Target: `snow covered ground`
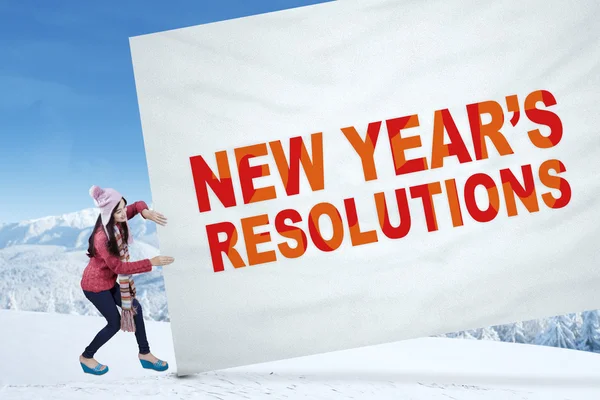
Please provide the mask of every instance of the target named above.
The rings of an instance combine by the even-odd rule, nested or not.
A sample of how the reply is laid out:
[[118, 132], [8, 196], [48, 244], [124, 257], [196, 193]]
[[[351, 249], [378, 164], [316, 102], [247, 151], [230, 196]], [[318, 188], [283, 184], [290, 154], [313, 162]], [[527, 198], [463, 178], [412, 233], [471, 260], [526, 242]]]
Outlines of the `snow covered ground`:
[[444, 338], [425, 338], [261, 364], [177, 378], [169, 322], [148, 321], [146, 326], [153, 354], [170, 362], [170, 369], [165, 373], [143, 370], [136, 358], [137, 350], [133, 335], [121, 331], [97, 353], [97, 359], [109, 366], [110, 372], [99, 377], [83, 374], [78, 363], [78, 355], [104, 322], [101, 317], [0, 310], [0, 399], [68, 399], [109, 398], [130, 399], [140, 397], [170, 399], [194, 398], [201, 399], [349, 399], [428, 399], [483, 400], [542, 399], [597, 400], [600, 396], [600, 354], [540, 346], [489, 341], [459, 340]]

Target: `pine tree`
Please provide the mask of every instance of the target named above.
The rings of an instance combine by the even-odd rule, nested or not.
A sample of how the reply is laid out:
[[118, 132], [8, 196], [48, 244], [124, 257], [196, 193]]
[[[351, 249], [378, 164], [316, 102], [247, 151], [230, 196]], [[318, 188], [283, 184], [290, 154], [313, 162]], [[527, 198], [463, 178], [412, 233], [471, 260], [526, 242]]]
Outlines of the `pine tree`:
[[500, 339], [500, 341], [505, 341], [503, 337], [507, 334], [505, 332], [509, 329], [510, 329], [511, 324], [505, 324], [503, 325], [498, 325], [493, 327], [496, 331]]
[[141, 301], [138, 299], [139, 302], [142, 307], [145, 321], [146, 320], [151, 320], [153, 319], [152, 310], [147, 296], [143, 296]]
[[469, 339], [473, 340], [476, 339], [473, 334], [473, 331], [460, 331], [455, 334], [454, 338], [463, 339]]
[[572, 313], [567, 315], [572, 319], [573, 322], [571, 326], [571, 330], [574, 334], [576, 342], [576, 344], [579, 339], [582, 325], [582, 317], [581, 313]]
[[479, 340], [485, 340], [500, 341], [500, 338], [497, 332], [492, 327], [488, 327], [486, 328], [481, 328], [476, 330], [475, 333], [474, 337]]
[[18, 303], [16, 300], [15, 292], [13, 290], [9, 295], [8, 307], [6, 308], [13, 310], [19, 310]]
[[580, 336], [577, 342], [577, 348], [580, 350], [600, 353], [600, 317], [599, 313], [596, 309], [595, 311], [586, 311], [582, 313], [582, 326], [580, 332]]
[[55, 298], [53, 293], [51, 293], [49, 297], [49, 298], [45, 313], [46, 312], [48, 313], [52, 313], [56, 312], [55, 302]]
[[528, 340], [526, 336], [523, 324], [523, 322], [519, 322], [514, 323], [505, 325], [500, 332], [500, 338], [503, 342], [522, 343], [528, 343]]
[[547, 324], [547, 319], [535, 319], [533, 320], [523, 321], [523, 330], [525, 335], [526, 341], [525, 343], [536, 343], [537, 338], [545, 331]]
[[536, 339], [537, 344], [546, 346], [573, 349], [577, 349], [575, 336], [571, 329], [574, 321], [567, 315], [561, 315], [549, 319], [546, 330], [538, 336], [537, 341]]

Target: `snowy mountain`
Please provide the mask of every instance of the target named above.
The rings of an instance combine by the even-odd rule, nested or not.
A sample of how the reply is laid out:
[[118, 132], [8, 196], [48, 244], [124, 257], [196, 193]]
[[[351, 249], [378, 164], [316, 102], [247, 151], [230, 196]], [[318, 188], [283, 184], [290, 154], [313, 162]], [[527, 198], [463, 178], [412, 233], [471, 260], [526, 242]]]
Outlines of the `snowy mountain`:
[[[89, 236], [99, 214], [98, 209], [89, 208], [80, 211], [59, 216], [52, 216], [15, 223], [0, 224], [0, 249], [14, 245], [31, 244], [62, 246], [70, 250], [87, 248]], [[128, 223], [136, 239], [147, 243], [158, 248], [155, 225], [146, 221], [140, 216], [136, 216]]]
[[[99, 213], [94, 209], [85, 209], [78, 212], [9, 224], [0, 225], [0, 309], [46, 312], [98, 316], [98, 312], [84, 296], [79, 285], [81, 274], [88, 261], [86, 254], [89, 236]], [[596, 311], [585, 311], [580, 313], [460, 332], [448, 333], [442, 337], [534, 344], [583, 350], [600, 353], [600, 313]], [[146, 320], [169, 321], [169, 315], [163, 277], [159, 266], [150, 273], [135, 275], [138, 298], [143, 307]], [[135, 240], [129, 251], [133, 260], [153, 257], [159, 254], [155, 224], [137, 216], [129, 221]]]
[[[86, 254], [89, 236], [98, 216], [98, 211], [94, 209], [85, 209], [81, 211], [60, 216], [54, 216], [8, 224], [0, 226], [0, 309], [7, 309], [87, 315], [100, 315], [84, 296], [79, 285], [82, 273], [88, 261]], [[160, 267], [155, 267], [152, 272], [135, 276], [138, 298], [148, 319], [168, 321], [168, 312], [163, 280]], [[153, 257], [159, 254], [155, 223], [144, 220], [140, 215], [129, 221], [135, 240], [130, 249], [131, 259], [136, 260]]]
[[[491, 400], [521, 399], [526, 400], [566, 399], [593, 400], [600, 398], [600, 355], [547, 347], [486, 341], [462, 341], [443, 338], [422, 338], [221, 370], [177, 378], [177, 369], [169, 323], [149, 321], [146, 329], [153, 354], [169, 362], [170, 370], [160, 373], [142, 369], [137, 359], [137, 348], [132, 334], [120, 332], [96, 354], [96, 359], [109, 366], [109, 373], [100, 377], [83, 374], [78, 362], [78, 355], [105, 322], [101, 317], [93, 317], [0, 310], [0, 348], [3, 360], [0, 366], [0, 399], [7, 399], [134, 399], [145, 397], [165, 399], [199, 398], [206, 399], [338, 399]], [[48, 359], [53, 367], [48, 368]]]

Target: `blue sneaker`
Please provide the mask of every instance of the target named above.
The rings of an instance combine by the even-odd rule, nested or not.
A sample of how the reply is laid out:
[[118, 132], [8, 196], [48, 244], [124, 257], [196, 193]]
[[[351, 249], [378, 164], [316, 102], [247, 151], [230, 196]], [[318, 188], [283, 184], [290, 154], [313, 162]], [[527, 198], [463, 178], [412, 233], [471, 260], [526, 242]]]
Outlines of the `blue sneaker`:
[[[140, 362], [144, 369], [151, 369], [157, 371], [164, 371], [168, 369], [168, 363], [161, 360], [156, 361], [158, 362], [152, 363], [149, 361], [140, 359]], [[164, 363], [164, 365], [161, 364]]]
[[95, 375], [102, 375], [106, 373], [107, 373], [109, 368], [107, 367], [102, 370], [101, 369], [104, 365], [99, 363], [96, 367], [92, 368], [91, 368], [80, 362], [80, 364], [84, 372], [87, 373]]

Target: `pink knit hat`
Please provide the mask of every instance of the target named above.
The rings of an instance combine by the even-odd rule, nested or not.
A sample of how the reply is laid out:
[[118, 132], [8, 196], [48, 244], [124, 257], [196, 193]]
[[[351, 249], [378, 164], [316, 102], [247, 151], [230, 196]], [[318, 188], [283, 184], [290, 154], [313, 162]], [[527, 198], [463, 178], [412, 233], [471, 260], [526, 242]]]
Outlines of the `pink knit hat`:
[[[100, 208], [102, 224], [108, 237], [107, 225], [114, 209], [119, 203], [123, 197], [119, 192], [111, 188], [102, 189], [98, 186], [94, 185], [89, 190], [89, 194], [93, 199], [96, 206]], [[128, 245], [133, 242], [133, 235], [129, 231]]]

